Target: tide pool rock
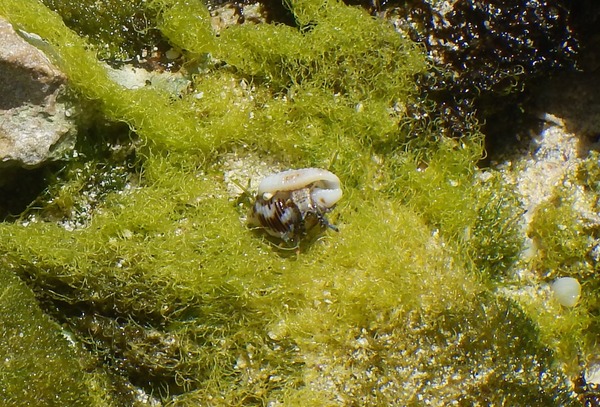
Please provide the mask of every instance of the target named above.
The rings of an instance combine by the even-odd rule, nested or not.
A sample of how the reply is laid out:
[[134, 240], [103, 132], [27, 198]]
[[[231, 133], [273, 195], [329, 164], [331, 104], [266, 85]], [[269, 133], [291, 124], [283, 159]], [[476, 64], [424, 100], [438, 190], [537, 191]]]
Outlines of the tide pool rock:
[[0, 167], [18, 166], [28, 168], [37, 167], [49, 160], [62, 158], [65, 152], [73, 147], [77, 127], [68, 106], [60, 100], [67, 82], [65, 75], [56, 67], [49, 60], [42, 52], [17, 34], [10, 23], [0, 18], [0, 95]]

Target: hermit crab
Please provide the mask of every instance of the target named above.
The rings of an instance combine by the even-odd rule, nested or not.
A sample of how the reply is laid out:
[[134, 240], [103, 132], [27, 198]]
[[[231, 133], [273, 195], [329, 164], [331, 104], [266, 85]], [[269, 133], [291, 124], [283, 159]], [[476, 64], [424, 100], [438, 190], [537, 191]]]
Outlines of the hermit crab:
[[322, 228], [330, 228], [337, 231], [337, 227], [329, 223], [324, 215], [332, 209], [342, 196], [342, 191], [339, 178], [328, 170], [314, 168], [305, 168], [285, 171], [268, 176], [259, 184], [257, 196], [249, 217], [249, 224], [264, 229], [269, 235], [280, 238], [287, 242], [296, 242], [309, 230], [318, 224]]

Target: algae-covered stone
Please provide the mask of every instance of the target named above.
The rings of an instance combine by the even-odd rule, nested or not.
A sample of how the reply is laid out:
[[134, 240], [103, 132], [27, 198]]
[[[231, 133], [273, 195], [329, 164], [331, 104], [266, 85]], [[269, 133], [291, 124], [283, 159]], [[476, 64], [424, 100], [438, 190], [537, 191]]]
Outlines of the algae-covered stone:
[[91, 43], [95, 44], [101, 57], [112, 60], [143, 59], [148, 55], [141, 55], [145, 53], [150, 54], [155, 46], [159, 44], [164, 48], [165, 43], [161, 41], [160, 32], [155, 29], [153, 20], [154, 14], [145, 7], [146, 0], [121, 1], [119, 0], [83, 1], [44, 0], [43, 4], [61, 14], [66, 24], [75, 31], [89, 38]]
[[63, 332], [61, 327], [44, 315], [38, 306], [31, 291], [10, 272], [5, 270], [0, 270], [0, 404], [6, 406], [14, 405], [25, 406], [99, 406], [113, 405], [109, 400], [103, 397], [105, 390], [100, 386], [101, 382], [91, 371], [85, 372], [86, 364], [85, 359], [80, 357], [71, 340]]

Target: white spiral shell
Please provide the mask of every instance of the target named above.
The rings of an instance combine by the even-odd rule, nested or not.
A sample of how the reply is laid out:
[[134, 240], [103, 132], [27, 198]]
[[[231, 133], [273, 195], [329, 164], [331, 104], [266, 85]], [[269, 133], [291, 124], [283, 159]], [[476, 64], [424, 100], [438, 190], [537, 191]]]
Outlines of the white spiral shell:
[[249, 218], [249, 224], [261, 227], [269, 234], [287, 241], [295, 241], [309, 229], [317, 224], [337, 230], [337, 228], [329, 223], [324, 215], [332, 209], [342, 196], [342, 191], [339, 177], [327, 170], [315, 168], [307, 168], [303, 169], [290, 170], [271, 175], [263, 179], [258, 188], [258, 193]]

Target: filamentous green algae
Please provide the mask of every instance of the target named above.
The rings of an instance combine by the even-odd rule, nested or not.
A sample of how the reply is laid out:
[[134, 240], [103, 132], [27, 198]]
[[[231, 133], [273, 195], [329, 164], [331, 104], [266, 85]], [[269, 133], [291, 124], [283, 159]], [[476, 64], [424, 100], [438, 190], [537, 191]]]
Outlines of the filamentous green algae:
[[0, 274], [1, 291], [0, 296], [0, 355], [3, 367], [0, 376], [0, 399], [4, 405], [67, 405], [72, 406], [99, 405], [111, 405], [113, 400], [108, 391], [109, 385], [103, 373], [95, 371], [93, 358], [83, 352], [60, 327], [41, 311], [31, 291], [10, 271], [4, 270]]
[[[26, 385], [4, 365], [6, 386], [31, 386], [57, 392], [83, 385], [74, 404], [150, 403], [133, 390], [137, 387], [165, 405], [268, 405], [272, 406], [441, 405], [454, 401], [463, 405], [576, 405], [548, 335], [552, 322], [531, 319], [530, 309], [497, 291], [518, 261], [522, 244], [519, 200], [497, 175], [483, 178], [477, 164], [483, 153], [481, 133], [466, 134], [459, 140], [438, 138], [435, 124], [410, 116], [410, 106], [424, 102], [415, 81], [429, 69], [423, 49], [359, 8], [332, 1], [292, 1], [286, 3], [297, 24], [244, 24], [213, 33], [207, 8], [198, 1], [159, 0], [141, 4], [155, 29], [183, 54], [191, 82], [189, 92], [177, 97], [152, 87], [129, 90], [112, 81], [87, 39], [65, 27], [61, 17], [34, 0], [0, 0], [0, 13], [20, 29], [40, 35], [48, 44], [50, 56], [68, 76], [73, 92], [88, 105], [96, 106], [97, 121], [126, 124], [133, 135], [130, 183], [110, 183], [78, 228], [64, 226], [83, 206], [79, 194], [88, 182], [101, 184], [103, 176], [76, 168], [104, 169], [105, 175], [120, 159], [99, 152], [112, 134], [82, 133], [82, 144], [99, 146], [64, 165], [70, 169], [59, 173], [35, 208], [29, 208], [19, 222], [0, 223], [1, 269], [24, 280], [46, 310], [67, 329], [78, 347], [100, 365], [96, 385], [78, 384], [68, 370], [49, 371], [47, 381], [63, 385], [51, 388], [42, 380]], [[230, 155], [248, 163], [263, 160], [280, 168], [324, 167], [341, 178], [345, 195], [331, 216], [338, 229], [295, 249], [280, 247], [243, 224], [247, 208], [229, 192], [222, 172]], [[30, 332], [31, 344], [44, 340], [30, 325], [38, 322], [24, 318], [19, 323]], [[52, 207], [52, 217], [45, 216], [44, 206]], [[56, 196], [68, 204], [55, 205]], [[35, 370], [36, 362], [23, 368]]]

